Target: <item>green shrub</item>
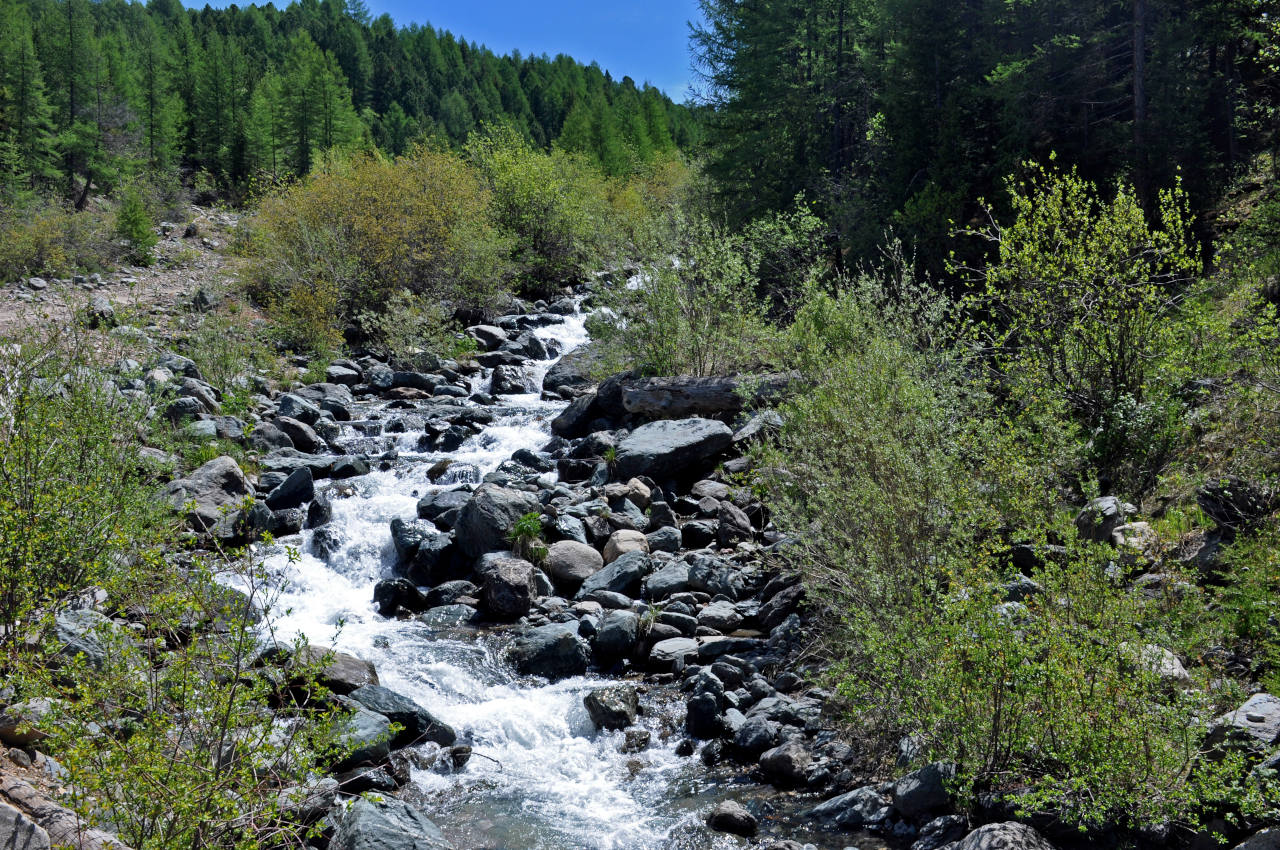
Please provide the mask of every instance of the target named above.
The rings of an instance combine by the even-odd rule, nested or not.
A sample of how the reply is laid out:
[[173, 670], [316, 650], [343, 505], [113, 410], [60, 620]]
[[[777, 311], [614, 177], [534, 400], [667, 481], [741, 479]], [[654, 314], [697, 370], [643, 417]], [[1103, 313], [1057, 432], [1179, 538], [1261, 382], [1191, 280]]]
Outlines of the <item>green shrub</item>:
[[1015, 221], [970, 232], [991, 244], [997, 256], [982, 273], [982, 292], [970, 305], [975, 312], [991, 317], [980, 335], [1018, 404], [1035, 404], [1050, 395], [1063, 402], [1067, 412], [1087, 429], [1092, 440], [1088, 454], [1100, 473], [1136, 491], [1144, 490], [1176, 437], [1178, 409], [1167, 388], [1153, 381], [1161, 359], [1169, 355], [1198, 264], [1189, 233], [1189, 200], [1179, 186], [1159, 192], [1151, 226], [1133, 190], [1122, 183], [1110, 199], [1075, 172], [1059, 173], [1028, 162], [1028, 177], [1007, 181]]
[[251, 257], [250, 294], [270, 308], [288, 344], [317, 351], [347, 330], [366, 340], [373, 332], [368, 319], [381, 313], [403, 291], [447, 316], [459, 307], [493, 307], [505, 297], [504, 243], [488, 220], [489, 193], [463, 161], [452, 154], [421, 148], [394, 161], [371, 155], [355, 155], [262, 202], [255, 225], [243, 248]]
[[152, 228], [152, 222], [140, 195], [136, 188], [125, 188], [116, 217], [115, 229], [118, 235], [127, 245], [127, 259], [136, 265], [149, 266], [154, 260], [152, 250], [159, 240]]
[[[50, 738], [41, 746], [56, 756], [68, 775], [68, 802], [91, 823], [107, 827], [136, 850], [227, 848], [237, 850], [300, 845], [309, 825], [292, 822], [278, 801], [282, 789], [300, 784], [340, 754], [341, 716], [326, 700], [327, 692], [314, 681], [317, 665], [290, 664], [288, 671], [254, 666], [264, 635], [271, 638], [270, 621], [260, 622], [259, 610], [271, 608], [273, 590], [259, 569], [237, 552], [179, 570], [157, 559], [125, 584], [112, 585], [114, 603], [134, 610], [139, 631], [103, 628], [92, 636], [105, 650], [105, 658], [94, 664], [81, 655], [55, 668], [31, 658], [14, 682], [25, 694], [53, 699], [54, 711], [41, 723]], [[215, 580], [215, 573], [245, 589], [244, 594], [230, 591]]]
[[[1186, 601], [1199, 615], [1132, 591], [1107, 568], [1116, 555], [1106, 546], [1072, 543], [1076, 532], [1058, 504], [1061, 463], [1074, 452], [1074, 433], [1052, 407], [1024, 410], [1002, 405], [975, 382], [982, 361], [962, 346], [968, 335], [951, 305], [908, 277], [883, 272], [850, 280], [832, 294], [812, 287], [781, 342], [781, 355], [804, 375], [803, 391], [779, 408], [785, 424], [775, 443], [756, 448], [756, 486], [764, 488], [779, 527], [799, 534], [785, 557], [804, 572], [832, 680], [866, 742], [890, 760], [904, 735], [917, 739], [921, 759], [954, 761], [963, 798], [1020, 788], [1017, 805], [1087, 827], [1165, 823], [1192, 825], [1218, 800], [1229, 798], [1255, 813], [1267, 805], [1260, 789], [1245, 782], [1238, 757], [1212, 763], [1202, 757], [1206, 717], [1233, 705], [1240, 691], [1197, 670], [1196, 691], [1170, 686], [1151, 664], [1157, 645], [1201, 654], [1214, 631], [1198, 602]], [[1007, 595], [1012, 541], [1056, 553], [1030, 572], [1037, 589], [1014, 603]]]
[[94, 366], [103, 357], [74, 326], [27, 332], [6, 344], [5, 357], [0, 362], [0, 627], [0, 642], [11, 647], [16, 636], [13, 627], [29, 618], [36, 609], [90, 583], [105, 581], [135, 554], [154, 540], [162, 525], [150, 484], [141, 472], [136, 443], [146, 410], [125, 400]]
[[529, 561], [537, 566], [541, 566], [547, 558], [548, 550], [543, 537], [544, 533], [539, 514], [535, 512], [531, 512], [522, 516], [514, 525], [509, 537], [516, 555]]
[[0, 280], [8, 281], [27, 276], [51, 275], [66, 276], [75, 271], [91, 271], [105, 268], [114, 262], [118, 252], [113, 233], [102, 216], [92, 212], [78, 213], [66, 206], [52, 201], [35, 200], [27, 203], [8, 206], [0, 204]]
[[584, 157], [559, 150], [547, 153], [535, 149], [512, 129], [495, 127], [471, 140], [465, 152], [491, 193], [491, 210], [495, 224], [511, 239], [510, 255], [520, 293], [538, 297], [582, 280], [618, 256], [623, 246], [615, 214], [609, 202], [610, 184]]
[[699, 375], [727, 374], [759, 368], [769, 357], [770, 328], [765, 319], [765, 307], [757, 295], [749, 247], [741, 236], [730, 234], [703, 218], [694, 218], [679, 225], [680, 242], [668, 247], [668, 255], [644, 268], [635, 289], [617, 288], [610, 311], [593, 319], [590, 328], [599, 346], [598, 366], [603, 372], [632, 367], [650, 375]]

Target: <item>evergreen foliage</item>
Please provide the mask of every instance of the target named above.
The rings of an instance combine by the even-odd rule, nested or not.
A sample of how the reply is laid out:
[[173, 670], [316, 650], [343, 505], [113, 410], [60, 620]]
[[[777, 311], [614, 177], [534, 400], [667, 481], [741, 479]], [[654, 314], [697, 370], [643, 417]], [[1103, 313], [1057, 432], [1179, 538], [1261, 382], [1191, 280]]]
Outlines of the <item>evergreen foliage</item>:
[[660, 155], [692, 148], [698, 136], [693, 114], [650, 86], [612, 78], [595, 65], [585, 66], [565, 56], [503, 56], [428, 26], [396, 27], [387, 15], [371, 21], [364, 9], [340, 0], [188, 11], [176, 2], [90, 2], [86, 0], [3, 0], [0, 17], [0, 197], [34, 189], [59, 190], [84, 209], [93, 193], [111, 190], [128, 175], [137, 171], [168, 172], [178, 167], [203, 174], [219, 192], [240, 196], [258, 176], [271, 180], [305, 176], [327, 149], [377, 146], [395, 156], [406, 152], [414, 141], [430, 135], [459, 146], [484, 123], [503, 122], [540, 149], [556, 144], [588, 156], [612, 175], [622, 175]]
[[1104, 184], [1127, 176], [1144, 208], [1155, 202], [1155, 187], [1170, 185], [1180, 167], [1189, 193], [1200, 207], [1207, 206], [1255, 152], [1274, 148], [1279, 104], [1275, 64], [1280, 38], [1274, 2], [1212, 2], [1081, 2], [1070, 0], [952, 2], [944, 0], [797, 0], [765, 3], [701, 0], [705, 23], [694, 30], [693, 47], [706, 103], [708, 168], [722, 201], [738, 222], [787, 207], [795, 193], [805, 191], [838, 229], [842, 246], [864, 260], [872, 256], [886, 226], [892, 225], [929, 269], [940, 274], [949, 222], [969, 219], [974, 199], [989, 194], [1025, 159], [1046, 160], [1052, 151], [1085, 178]]

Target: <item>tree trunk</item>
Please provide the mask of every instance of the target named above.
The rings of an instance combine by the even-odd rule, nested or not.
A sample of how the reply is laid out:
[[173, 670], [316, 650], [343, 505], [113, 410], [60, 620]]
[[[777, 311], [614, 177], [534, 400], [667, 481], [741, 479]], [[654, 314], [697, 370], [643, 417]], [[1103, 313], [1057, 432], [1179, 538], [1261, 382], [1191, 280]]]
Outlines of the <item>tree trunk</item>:
[[1134, 0], [1133, 45], [1133, 130], [1135, 182], [1140, 201], [1146, 206], [1148, 199], [1148, 179], [1146, 137], [1147, 109], [1147, 99], [1145, 87], [1145, 50], [1147, 19], [1147, 0]]

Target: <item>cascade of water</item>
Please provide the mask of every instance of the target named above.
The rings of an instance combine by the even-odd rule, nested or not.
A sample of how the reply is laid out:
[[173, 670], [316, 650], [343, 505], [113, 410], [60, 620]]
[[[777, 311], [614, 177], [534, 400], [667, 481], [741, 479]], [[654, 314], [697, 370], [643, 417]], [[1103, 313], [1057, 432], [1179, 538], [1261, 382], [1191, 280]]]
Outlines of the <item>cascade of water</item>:
[[[705, 830], [701, 822], [710, 803], [753, 789], [715, 781], [698, 759], [676, 756], [678, 737], [663, 731], [683, 724], [684, 701], [651, 693], [642, 700], [653, 743], [641, 752], [624, 752], [624, 732], [596, 731], [583, 705], [583, 695], [605, 683], [596, 677], [576, 677], [550, 684], [520, 678], [502, 659], [503, 634], [433, 629], [421, 621], [385, 619], [375, 612], [372, 601], [374, 583], [392, 574], [397, 560], [389, 528], [392, 518], [414, 519], [418, 498], [434, 490], [450, 489], [460, 480], [477, 481], [522, 448], [537, 450], [550, 438], [549, 422], [566, 406], [533, 393], [500, 397], [493, 422], [452, 452], [423, 452], [417, 447], [422, 430], [385, 435], [400, 455], [395, 467], [345, 481], [355, 494], [335, 501], [327, 533], [341, 542], [325, 559], [312, 552], [310, 530], [268, 554], [267, 563], [282, 580], [277, 635], [304, 634], [314, 645], [327, 645], [375, 662], [382, 684], [409, 697], [455, 728], [476, 756], [458, 773], [416, 770], [407, 797], [427, 812], [460, 848], [581, 848], [585, 850], [709, 850], [739, 846], [733, 838]], [[588, 341], [583, 315], [534, 331], [563, 355]], [[528, 366], [530, 386], [539, 386], [556, 357]], [[440, 460], [451, 460], [454, 473], [432, 482], [427, 471]], [[344, 426], [342, 441], [368, 446], [369, 438], [351, 425]], [[364, 405], [368, 414], [378, 417], [386, 401]]]

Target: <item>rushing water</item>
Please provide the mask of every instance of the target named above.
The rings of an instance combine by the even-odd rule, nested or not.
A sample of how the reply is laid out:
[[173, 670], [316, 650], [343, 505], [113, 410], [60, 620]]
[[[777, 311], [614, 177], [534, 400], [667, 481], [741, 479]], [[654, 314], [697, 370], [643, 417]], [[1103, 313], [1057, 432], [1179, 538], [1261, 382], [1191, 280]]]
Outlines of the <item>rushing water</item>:
[[[642, 696], [643, 722], [651, 731], [652, 745], [638, 753], [623, 753], [623, 732], [596, 731], [582, 704], [583, 694], [602, 684], [598, 677], [577, 677], [550, 684], [519, 677], [502, 659], [504, 636], [464, 630], [434, 630], [416, 620], [388, 620], [377, 615], [372, 606], [373, 584], [392, 573], [396, 559], [388, 525], [393, 518], [415, 519], [417, 499], [439, 486], [429, 483], [427, 468], [442, 458], [473, 465], [483, 477], [521, 448], [539, 449], [549, 438], [549, 422], [565, 405], [532, 394], [502, 397], [495, 422], [452, 453], [422, 453], [416, 448], [421, 431], [379, 436], [380, 451], [394, 446], [400, 454], [394, 468], [343, 482], [356, 491], [348, 498], [334, 499], [332, 527], [340, 533], [343, 545], [327, 562], [311, 554], [311, 531], [284, 542], [299, 555], [291, 559], [281, 545], [266, 561], [284, 581], [273, 610], [284, 613], [277, 626], [278, 635], [304, 634], [315, 645], [330, 645], [374, 662], [383, 685], [408, 696], [459, 731], [461, 741], [473, 745], [475, 756], [456, 774], [417, 770], [406, 796], [425, 810], [460, 848], [647, 850], [651, 848], [702, 850], [742, 846], [737, 839], [708, 832], [702, 825], [709, 805], [730, 795], [741, 799], [767, 791], [736, 778], [711, 774], [698, 759], [675, 754], [684, 703], [659, 689]], [[582, 316], [568, 316], [564, 322], [534, 331], [539, 337], [559, 344], [562, 355], [587, 341]], [[391, 418], [402, 414], [378, 402], [360, 405], [368, 418]], [[538, 386], [554, 359], [530, 366], [530, 386]], [[369, 438], [345, 425], [342, 441], [367, 447]]]

